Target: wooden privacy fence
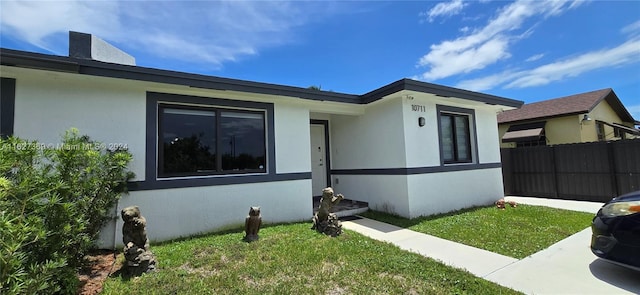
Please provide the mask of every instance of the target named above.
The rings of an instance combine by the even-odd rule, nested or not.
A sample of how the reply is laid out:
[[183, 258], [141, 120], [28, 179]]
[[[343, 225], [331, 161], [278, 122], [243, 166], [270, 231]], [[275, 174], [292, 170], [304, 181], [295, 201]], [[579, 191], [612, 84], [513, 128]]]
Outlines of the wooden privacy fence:
[[640, 189], [640, 139], [600, 142], [532, 147], [508, 148], [501, 149], [502, 166], [505, 194], [512, 195], [590, 201], [605, 202], [617, 196]]

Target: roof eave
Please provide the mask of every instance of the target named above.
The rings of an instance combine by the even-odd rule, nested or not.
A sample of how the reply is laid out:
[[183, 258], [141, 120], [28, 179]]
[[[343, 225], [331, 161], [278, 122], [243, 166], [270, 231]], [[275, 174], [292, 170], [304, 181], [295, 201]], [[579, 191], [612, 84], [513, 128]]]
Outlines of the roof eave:
[[78, 63], [69, 59], [69, 58], [50, 55], [39, 54], [0, 48], [0, 64], [3, 65], [38, 69], [58, 71], [73, 73], [78, 73], [79, 67]]
[[517, 108], [521, 107], [524, 103], [523, 101], [515, 100], [486, 94], [435, 84], [409, 79], [401, 79], [370, 92], [360, 96], [364, 104], [381, 99], [388, 95], [404, 90], [416, 91], [417, 92], [428, 93], [443, 97], [453, 97], [481, 102], [491, 105], [499, 105]]
[[498, 121], [498, 124], [511, 124], [529, 122], [545, 120], [557, 118], [562, 117], [572, 116], [585, 114], [588, 113], [588, 109], [583, 111], [579, 111], [567, 113], [559, 114], [555, 115], [538, 117], [526, 118], [515, 120], [502, 121]]
[[355, 104], [367, 104], [381, 99], [391, 94], [406, 90], [428, 93], [444, 97], [453, 97], [481, 102], [491, 105], [497, 105], [520, 108], [525, 102], [481, 93], [408, 79], [399, 80], [362, 95], [357, 95], [258, 82], [226, 78], [151, 68], [111, 63], [86, 59], [50, 55], [0, 48], [0, 60], [2, 65], [75, 73], [87, 75], [152, 82], [172, 84], [207, 89], [246, 92], [252, 93], [293, 97], [318, 101], [328, 101]]
[[245, 92], [262, 94], [286, 96], [321, 101], [329, 101], [356, 104], [360, 103], [360, 98], [356, 95], [310, 89], [265, 83], [240, 80], [158, 69], [110, 63], [98, 61], [48, 55], [0, 48], [0, 60], [2, 65], [75, 73], [87, 75], [152, 82], [165, 83], [207, 89]]
[[623, 122], [627, 122], [632, 123], [636, 122], [636, 121], [624, 106], [613, 90], [611, 88], [611, 91], [603, 98], [616, 113], [620, 118]]

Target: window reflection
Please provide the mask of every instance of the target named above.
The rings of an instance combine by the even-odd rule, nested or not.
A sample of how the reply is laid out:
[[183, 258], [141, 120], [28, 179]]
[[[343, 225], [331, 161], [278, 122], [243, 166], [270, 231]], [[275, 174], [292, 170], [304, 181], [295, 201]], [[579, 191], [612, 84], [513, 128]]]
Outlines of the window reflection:
[[202, 108], [175, 106], [161, 106], [159, 110], [158, 151], [158, 176], [163, 177], [241, 173], [266, 172], [266, 150], [264, 112], [258, 111], [241, 111], [212, 108]]

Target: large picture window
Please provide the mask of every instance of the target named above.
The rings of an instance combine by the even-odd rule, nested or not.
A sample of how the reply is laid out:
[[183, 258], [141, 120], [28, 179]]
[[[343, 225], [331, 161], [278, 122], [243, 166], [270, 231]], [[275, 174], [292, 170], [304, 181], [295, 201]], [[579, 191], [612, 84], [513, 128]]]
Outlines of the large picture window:
[[[442, 163], [446, 164], [469, 163], [473, 163], [474, 150], [473, 150], [475, 139], [472, 127], [473, 117], [473, 111], [469, 110], [459, 109], [462, 111], [456, 112], [457, 108], [445, 107], [441, 106], [439, 112], [439, 131]], [[447, 111], [452, 109], [452, 112]]]
[[211, 107], [198, 107], [164, 104], [160, 104], [158, 110], [158, 177], [170, 177], [250, 173], [266, 173], [266, 153], [265, 112], [258, 110], [241, 110]]

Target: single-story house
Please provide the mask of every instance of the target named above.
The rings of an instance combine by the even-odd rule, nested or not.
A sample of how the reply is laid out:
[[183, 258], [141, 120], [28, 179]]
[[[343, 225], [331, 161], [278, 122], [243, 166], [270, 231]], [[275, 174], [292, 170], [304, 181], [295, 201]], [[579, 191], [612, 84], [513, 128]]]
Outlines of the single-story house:
[[[70, 37], [70, 56], [57, 56], [0, 48], [2, 86], [0, 131], [4, 134], [56, 144], [65, 130], [73, 127], [108, 146], [126, 146], [135, 158], [129, 167], [136, 175], [130, 186], [130, 193], [121, 199], [116, 210], [137, 204], [148, 221], [148, 235], [154, 242], [221, 229], [242, 224], [250, 206], [261, 206], [265, 223], [310, 220], [312, 213], [312, 196], [321, 194], [322, 188], [330, 186], [350, 199], [367, 202], [371, 208], [411, 218], [491, 203], [503, 196], [503, 190], [496, 113], [523, 105], [521, 101], [406, 79], [402, 79], [361, 95], [348, 94], [141, 67], [135, 65], [135, 59], [92, 35], [71, 32]], [[101, 245], [108, 248], [120, 244], [122, 220], [115, 218], [102, 232]]]
[[633, 118], [612, 89], [608, 88], [523, 105], [521, 108], [506, 111], [498, 114], [499, 134], [499, 139], [502, 148], [521, 146], [532, 146], [577, 143], [640, 138], [640, 129], [633, 127], [640, 124]]

